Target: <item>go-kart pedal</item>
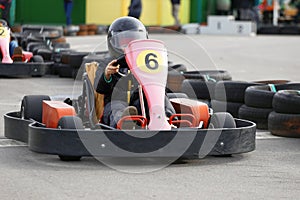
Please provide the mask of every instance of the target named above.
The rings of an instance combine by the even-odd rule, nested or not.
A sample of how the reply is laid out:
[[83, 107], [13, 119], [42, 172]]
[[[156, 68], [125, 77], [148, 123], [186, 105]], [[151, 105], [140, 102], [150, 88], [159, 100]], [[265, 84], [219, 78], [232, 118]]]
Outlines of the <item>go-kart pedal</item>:
[[136, 107], [132, 106], [129, 106], [124, 109], [126, 110], [124, 110], [122, 115], [121, 118], [125, 116], [134, 115], [138, 115], [138, 111], [137, 111]]
[[22, 48], [20, 47], [16, 47], [14, 50], [14, 52], [12, 58], [13, 62], [23, 62], [25, 61], [25, 57], [24, 57]]
[[117, 125], [117, 129], [136, 129], [145, 128], [147, 124], [147, 120], [145, 117], [138, 115], [138, 112], [136, 107], [132, 106], [128, 106], [124, 110], [120, 120], [118, 121]]

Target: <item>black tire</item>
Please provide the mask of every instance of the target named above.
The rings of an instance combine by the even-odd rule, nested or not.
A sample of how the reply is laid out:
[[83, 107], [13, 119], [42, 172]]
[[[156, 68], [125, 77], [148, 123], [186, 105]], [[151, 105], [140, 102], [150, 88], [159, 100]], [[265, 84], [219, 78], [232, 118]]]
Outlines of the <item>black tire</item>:
[[100, 63], [102, 62], [104, 63], [109, 62], [110, 59], [108, 57], [109, 54], [108, 51], [105, 51], [101, 52], [91, 53], [87, 55], [84, 57], [83, 58], [81, 65], [81, 67], [84, 67], [86, 63], [96, 62]]
[[300, 83], [287, 83], [289, 84], [284, 84], [276, 85], [276, 87], [278, 91], [283, 90], [300, 90]]
[[200, 78], [204, 76], [208, 76], [216, 81], [225, 80], [232, 80], [232, 76], [230, 75], [228, 71], [222, 70], [200, 70], [198, 71], [190, 71], [184, 72], [184, 77], [187, 79], [198, 79], [200, 76]]
[[239, 118], [248, 120], [253, 122], [256, 123], [258, 129], [267, 130], [268, 128], [268, 118], [269, 114], [274, 110], [270, 108], [260, 108], [250, 107], [246, 105], [244, 105], [240, 107], [239, 112], [238, 114]]
[[70, 52], [69, 57], [69, 62], [70, 66], [77, 69], [80, 68], [81, 65], [84, 57], [88, 55], [88, 52]]
[[187, 94], [183, 93], [167, 93], [167, 97], [170, 99], [175, 98], [188, 98]]
[[179, 72], [186, 72], [187, 71], [187, 67], [185, 65], [181, 64], [171, 64], [170, 66], [169, 64], [168, 70], [170, 71], [175, 70]]
[[258, 86], [251, 86], [246, 89], [245, 94], [245, 103], [247, 106], [261, 108], [272, 108], [272, 105], [273, 97], [275, 94], [275, 92], [271, 91], [269, 86], [267, 85], [260, 85]]
[[182, 82], [183, 82], [185, 78], [184, 77], [181, 72], [174, 70], [170, 70], [172, 71], [168, 71], [167, 81], [167, 85], [166, 86], [170, 92], [181, 92], [181, 90]]
[[218, 81], [215, 87], [215, 93], [214, 95], [215, 99], [220, 101], [237, 102], [244, 103], [245, 91], [249, 86], [258, 85], [254, 83], [253, 83], [238, 81]]
[[248, 87], [245, 92], [245, 104], [248, 106], [262, 108], [272, 108], [273, 106], [272, 104], [274, 95], [277, 91], [284, 90], [300, 90], [300, 84], [298, 83], [289, 83], [287, 84], [278, 84], [274, 85], [276, 92], [275, 92], [271, 91], [270, 86], [268, 85], [257, 85]]
[[33, 55], [37, 55], [38, 50], [43, 49], [48, 49], [48, 46], [44, 45], [39, 46], [33, 47], [31, 53], [32, 51]]
[[300, 138], [300, 114], [288, 114], [278, 113], [274, 111], [270, 113], [268, 120], [269, 132], [270, 130], [271, 134], [278, 136]]
[[63, 28], [62, 26], [46, 25], [48, 26], [42, 25], [22, 25], [22, 32], [25, 33], [33, 33], [33, 35], [40, 35], [41, 39], [42, 37], [44, 32], [48, 32], [47, 33], [52, 35], [56, 37], [63, 35]]
[[232, 115], [226, 112], [221, 112], [219, 113], [215, 113], [211, 116], [209, 126], [209, 128], [214, 128], [212, 129], [221, 128], [236, 128], [236, 124], [234, 119]]
[[207, 81], [192, 79], [186, 79], [182, 82], [182, 86], [181, 91], [182, 91], [187, 94], [190, 98], [194, 98], [208, 100], [214, 99], [214, 92], [216, 83], [215, 82]]
[[211, 108], [212, 108], [214, 112], [227, 112], [229, 113], [236, 118], [238, 118], [238, 113], [240, 108], [243, 104], [244, 103], [234, 102], [227, 102], [215, 100], [211, 100]]
[[43, 100], [50, 100], [50, 97], [46, 95], [29, 95], [23, 97], [21, 105], [21, 114], [22, 118], [27, 119], [32, 119], [39, 122], [42, 122], [42, 104]]
[[44, 61], [51, 61], [52, 59], [52, 54], [53, 54], [52, 50], [48, 49], [40, 49], [37, 51], [37, 55], [39, 55], [43, 57]]
[[33, 52], [34, 48], [40, 47], [38, 48], [46, 47], [47, 49], [47, 45], [45, 44], [44, 43], [44, 42], [31, 42], [27, 44], [26, 49], [28, 51]]
[[279, 30], [280, 34], [289, 35], [298, 35], [300, 34], [300, 30], [298, 26], [281, 26]]
[[[65, 116], [61, 118], [58, 123], [58, 128], [65, 129], [84, 129], [82, 121], [79, 117], [73, 116]], [[60, 160], [65, 161], [80, 161], [81, 157], [82, 156], [65, 155], [58, 155], [60, 159]]]
[[59, 77], [66, 78], [73, 78], [74, 72], [72, 67], [68, 64], [58, 64], [58, 73]]
[[273, 105], [274, 111], [279, 112], [277, 113], [296, 114], [300, 114], [300, 91], [298, 90], [280, 90], [282, 91], [278, 91], [274, 96], [273, 101]]
[[262, 80], [260, 81], [253, 81], [254, 83], [263, 84], [286, 84], [292, 81], [288, 80]]
[[39, 55], [34, 55], [30, 60], [30, 62], [39, 63], [43, 63], [44, 61], [43, 57]]
[[270, 35], [278, 34], [280, 33], [280, 29], [279, 26], [263, 26], [259, 28], [258, 27], [257, 33], [260, 34], [272, 34]]
[[65, 116], [61, 118], [60, 119], [58, 123], [58, 128], [65, 129], [84, 129], [83, 124], [81, 118], [80, 118], [76, 116]]

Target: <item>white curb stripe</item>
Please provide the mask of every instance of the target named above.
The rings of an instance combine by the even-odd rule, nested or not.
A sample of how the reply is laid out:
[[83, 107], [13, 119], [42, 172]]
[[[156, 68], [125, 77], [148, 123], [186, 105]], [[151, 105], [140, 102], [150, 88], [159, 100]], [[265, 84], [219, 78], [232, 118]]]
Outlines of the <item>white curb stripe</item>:
[[29, 146], [27, 144], [22, 142], [10, 139], [0, 139], [0, 148], [11, 147], [18, 147], [23, 146], [21, 147], [25, 146]]
[[276, 136], [272, 135], [269, 131], [257, 131], [256, 134], [256, 139], [260, 140], [267, 139], [280, 139], [281, 137]]

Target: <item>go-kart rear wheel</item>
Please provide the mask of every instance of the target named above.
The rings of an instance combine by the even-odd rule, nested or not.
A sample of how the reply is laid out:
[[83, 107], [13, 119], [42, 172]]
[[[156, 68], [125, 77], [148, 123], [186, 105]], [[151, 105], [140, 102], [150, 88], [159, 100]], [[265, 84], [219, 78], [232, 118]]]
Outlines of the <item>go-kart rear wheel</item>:
[[21, 116], [19, 117], [26, 119], [31, 119], [35, 120], [39, 122], [42, 122], [42, 104], [43, 100], [50, 100], [50, 97], [46, 95], [29, 95], [23, 97], [21, 105]]
[[[80, 118], [76, 116], [65, 116], [61, 118], [58, 123], [58, 128], [65, 129], [84, 129], [83, 124], [81, 118]], [[60, 159], [60, 160], [65, 161], [80, 161], [81, 157], [82, 156], [78, 156], [62, 155], [58, 155]]]

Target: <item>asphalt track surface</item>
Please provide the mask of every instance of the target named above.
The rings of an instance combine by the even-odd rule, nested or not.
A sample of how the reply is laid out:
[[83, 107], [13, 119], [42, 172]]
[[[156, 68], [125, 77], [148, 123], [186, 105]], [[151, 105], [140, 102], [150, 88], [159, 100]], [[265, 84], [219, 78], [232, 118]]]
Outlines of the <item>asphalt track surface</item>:
[[[136, 166], [124, 161], [117, 162], [113, 167], [102, 163], [93, 158], [84, 158], [79, 162], [62, 162], [56, 156], [40, 154], [29, 151], [26, 144], [4, 138], [4, 128], [3, 117], [0, 121], [0, 200], [23, 199], [56, 199], [185, 199], [295, 199], [299, 199], [300, 193], [300, 139], [277, 137], [272, 135], [267, 131], [257, 130], [256, 150], [250, 153], [235, 155], [231, 157], [207, 157], [203, 159], [174, 164], [165, 167], [155, 166]], [[190, 63], [189, 69], [221, 69], [229, 71], [234, 80], [242, 80], [249, 81], [282, 79], [300, 83], [300, 36], [261, 36], [251, 37], [184, 35], [158, 35], [154, 34], [149, 37], [164, 40], [175, 56], [170, 56], [174, 62], [184, 60]], [[24, 78], [18, 79], [0, 78], [0, 111], [1, 117], [6, 112], [19, 110], [22, 96], [32, 94], [47, 94], [58, 99], [66, 95], [72, 95], [74, 80], [52, 76], [48, 76], [40, 78]], [[93, 51], [96, 44], [105, 48], [105, 36], [94, 36], [92, 37], [73, 37], [67, 38], [72, 48], [82, 51]]]

